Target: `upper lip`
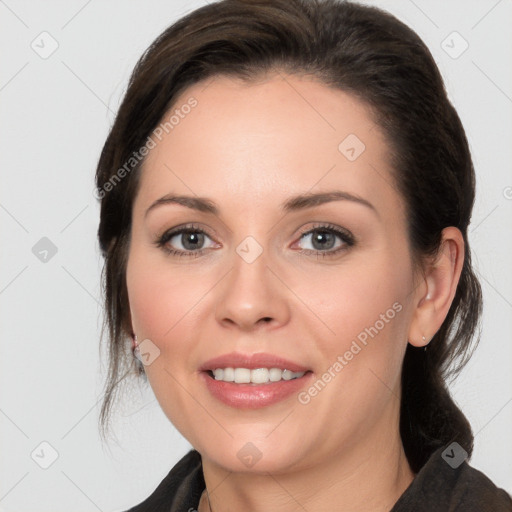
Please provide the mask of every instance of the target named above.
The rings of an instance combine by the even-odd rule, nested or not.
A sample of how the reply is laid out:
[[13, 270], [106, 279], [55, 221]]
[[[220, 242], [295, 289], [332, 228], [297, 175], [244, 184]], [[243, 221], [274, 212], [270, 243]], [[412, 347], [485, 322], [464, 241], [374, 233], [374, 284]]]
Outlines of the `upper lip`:
[[200, 368], [201, 371], [214, 370], [218, 368], [245, 368], [249, 369], [266, 368], [275, 368], [286, 369], [295, 372], [307, 372], [309, 369], [299, 364], [279, 356], [266, 353], [243, 354], [236, 352], [225, 354], [211, 359], [205, 362]]

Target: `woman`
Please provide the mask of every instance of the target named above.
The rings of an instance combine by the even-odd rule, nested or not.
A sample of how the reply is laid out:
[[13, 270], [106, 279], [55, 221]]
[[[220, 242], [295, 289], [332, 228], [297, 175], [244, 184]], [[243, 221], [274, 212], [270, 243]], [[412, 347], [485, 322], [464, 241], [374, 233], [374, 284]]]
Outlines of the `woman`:
[[329, 510], [351, 511], [512, 510], [512, 498], [467, 463], [474, 441], [469, 422], [450, 397], [444, 379], [464, 366], [473, 348], [481, 310], [481, 288], [472, 268], [467, 235], [475, 193], [475, 177], [464, 129], [446, 94], [441, 76], [428, 49], [414, 32], [386, 12], [348, 2], [293, 0], [224, 0], [189, 13], [159, 36], [138, 63], [96, 169], [98, 196], [101, 200], [100, 243], [106, 262], [104, 275], [111, 364], [102, 417], [105, 426], [120, 381], [137, 366], [148, 379], [165, 414], [194, 448], [171, 471], [152, 495], [132, 511]]

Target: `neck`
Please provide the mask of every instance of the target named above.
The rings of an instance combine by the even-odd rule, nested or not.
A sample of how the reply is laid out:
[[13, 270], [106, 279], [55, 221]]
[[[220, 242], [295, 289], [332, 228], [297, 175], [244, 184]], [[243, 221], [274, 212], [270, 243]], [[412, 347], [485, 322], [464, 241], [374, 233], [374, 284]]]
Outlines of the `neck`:
[[320, 464], [291, 473], [265, 474], [231, 473], [220, 467], [203, 456], [203, 472], [210, 499], [205, 491], [197, 511], [202, 512], [224, 512], [228, 510], [245, 510], [249, 512], [261, 512], [271, 510], [278, 512], [292, 512], [303, 509], [312, 512], [327, 510], [337, 510], [341, 512], [353, 512], [363, 510], [370, 512], [388, 512], [410, 484], [414, 477], [406, 458], [397, 428], [395, 436], [376, 435], [354, 448], [334, 453]]

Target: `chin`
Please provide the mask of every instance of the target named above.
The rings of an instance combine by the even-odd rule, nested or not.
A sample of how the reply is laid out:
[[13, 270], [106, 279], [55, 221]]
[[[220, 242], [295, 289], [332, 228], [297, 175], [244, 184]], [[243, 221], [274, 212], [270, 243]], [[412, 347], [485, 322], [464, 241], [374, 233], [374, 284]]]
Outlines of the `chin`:
[[230, 472], [260, 474], [285, 472], [289, 471], [299, 464], [304, 450], [304, 441], [297, 438], [297, 444], [285, 432], [271, 440], [268, 436], [268, 429], [262, 434], [258, 436], [252, 427], [252, 434], [246, 435], [238, 435], [228, 439], [223, 443], [214, 443], [210, 444], [203, 442], [201, 446], [197, 448], [203, 458], [207, 458], [215, 464]]

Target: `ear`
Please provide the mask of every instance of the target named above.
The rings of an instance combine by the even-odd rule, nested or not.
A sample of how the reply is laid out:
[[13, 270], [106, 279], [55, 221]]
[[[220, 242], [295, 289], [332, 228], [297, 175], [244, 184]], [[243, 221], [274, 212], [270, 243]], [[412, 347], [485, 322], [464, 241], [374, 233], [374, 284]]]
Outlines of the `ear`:
[[465, 252], [463, 235], [458, 228], [448, 227], [442, 231], [442, 239], [440, 249], [436, 260], [427, 268], [421, 284], [417, 286], [414, 300], [416, 304], [408, 334], [408, 340], [411, 345], [418, 347], [426, 346], [440, 328], [448, 313], [455, 294], [462, 270]]

